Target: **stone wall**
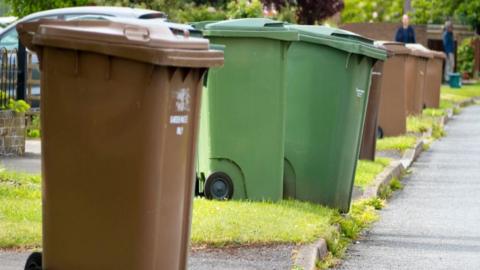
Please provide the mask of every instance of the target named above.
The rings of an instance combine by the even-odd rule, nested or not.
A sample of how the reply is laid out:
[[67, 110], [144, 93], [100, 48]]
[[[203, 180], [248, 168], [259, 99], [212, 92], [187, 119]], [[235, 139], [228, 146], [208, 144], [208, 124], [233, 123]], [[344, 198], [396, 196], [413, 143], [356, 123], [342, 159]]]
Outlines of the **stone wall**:
[[8, 110], [0, 111], [0, 155], [23, 155], [25, 151], [25, 136], [26, 132], [25, 121], [25, 113], [18, 113]]

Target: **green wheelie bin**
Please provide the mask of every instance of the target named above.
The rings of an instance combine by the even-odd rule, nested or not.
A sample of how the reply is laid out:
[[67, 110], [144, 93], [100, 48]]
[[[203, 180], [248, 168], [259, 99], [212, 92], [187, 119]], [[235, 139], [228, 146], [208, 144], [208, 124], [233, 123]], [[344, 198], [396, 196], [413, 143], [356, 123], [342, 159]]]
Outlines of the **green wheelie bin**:
[[345, 212], [349, 210], [354, 179], [369, 92], [372, 66], [379, 60], [386, 60], [386, 51], [375, 47], [372, 41], [347, 31], [320, 26], [289, 25], [288, 28], [299, 32], [299, 42], [293, 42], [288, 51], [286, 127], [284, 181], [284, 196], [317, 203], [333, 207]]
[[209, 70], [207, 84], [202, 100], [198, 155], [197, 176], [199, 180], [199, 191], [204, 193], [207, 198], [220, 199], [281, 200], [283, 196], [283, 166], [285, 123], [286, 60], [287, 50], [291, 42], [298, 39], [298, 32], [287, 29], [283, 23], [261, 18], [263, 19], [244, 19], [223, 21], [205, 25], [203, 34], [211, 43], [225, 45], [225, 67]]

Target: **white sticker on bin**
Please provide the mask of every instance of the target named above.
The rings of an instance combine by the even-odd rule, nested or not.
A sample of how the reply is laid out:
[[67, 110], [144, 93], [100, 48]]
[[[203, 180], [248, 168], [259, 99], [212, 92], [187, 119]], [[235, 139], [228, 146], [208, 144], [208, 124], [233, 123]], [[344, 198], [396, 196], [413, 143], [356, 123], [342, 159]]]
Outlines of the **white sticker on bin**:
[[176, 124], [180, 125], [183, 124], [187, 124], [188, 122], [188, 115], [171, 115], [170, 118], [170, 123], [172, 124]]
[[176, 134], [178, 135], [182, 135], [184, 131], [184, 127], [177, 127], [176, 130]]
[[356, 88], [356, 93], [357, 97], [362, 97], [364, 95], [365, 91], [365, 90], [358, 88]]
[[186, 88], [182, 88], [176, 92], [176, 107], [177, 111], [181, 112], [185, 112], [190, 110], [190, 94], [188, 89]]

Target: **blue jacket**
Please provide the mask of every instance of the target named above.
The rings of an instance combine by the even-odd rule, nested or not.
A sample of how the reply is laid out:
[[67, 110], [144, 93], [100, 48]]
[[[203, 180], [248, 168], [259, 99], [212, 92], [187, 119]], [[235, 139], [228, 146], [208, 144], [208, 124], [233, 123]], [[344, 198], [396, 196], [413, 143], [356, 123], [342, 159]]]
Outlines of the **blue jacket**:
[[399, 42], [408, 43], [416, 43], [415, 33], [413, 27], [410, 26], [409, 25], [407, 29], [404, 29], [402, 25], [397, 31], [395, 37], [395, 41]]
[[445, 53], [454, 53], [454, 42], [453, 33], [448, 31], [445, 31], [443, 34], [443, 45]]

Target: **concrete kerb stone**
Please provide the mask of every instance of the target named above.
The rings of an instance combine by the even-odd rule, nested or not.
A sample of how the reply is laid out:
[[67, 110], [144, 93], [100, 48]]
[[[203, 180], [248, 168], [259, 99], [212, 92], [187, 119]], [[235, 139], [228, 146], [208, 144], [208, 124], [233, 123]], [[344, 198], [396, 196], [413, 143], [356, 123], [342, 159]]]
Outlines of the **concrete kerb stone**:
[[383, 185], [388, 185], [392, 179], [398, 177], [402, 174], [405, 169], [400, 161], [395, 161], [385, 168], [383, 172], [376, 176], [373, 184], [369, 187], [365, 189], [362, 195], [359, 199], [368, 199], [376, 197], [379, 193], [380, 189]]
[[[432, 131], [430, 128], [428, 131], [422, 134], [414, 147], [405, 151], [400, 160], [396, 160], [386, 167], [383, 172], [376, 176], [373, 184], [364, 190], [355, 187], [351, 198], [354, 201], [362, 199], [369, 199], [377, 196], [382, 186], [387, 185], [391, 182], [393, 178], [399, 177], [406, 170], [410, 167], [423, 151], [426, 138], [431, 136]], [[325, 239], [321, 238], [314, 243], [302, 246], [299, 250], [297, 255], [294, 261], [294, 265], [305, 270], [315, 270], [317, 261], [323, 260], [328, 253], [328, 248]], [[444, 125], [454, 116], [453, 109], [447, 109], [447, 114], [440, 119], [440, 123]], [[480, 98], [472, 98], [456, 105], [456, 108], [468, 106], [480, 101]]]
[[419, 139], [421, 140], [418, 140], [414, 148], [406, 150], [403, 155], [402, 159], [399, 161], [402, 165], [404, 169], [405, 169], [409, 168], [412, 164], [418, 157], [421, 153], [423, 151], [424, 139]]
[[323, 260], [328, 253], [328, 249], [326, 241], [322, 238], [309, 245], [302, 246], [299, 250], [295, 259], [294, 264], [295, 266], [305, 270], [315, 270], [317, 261]]

